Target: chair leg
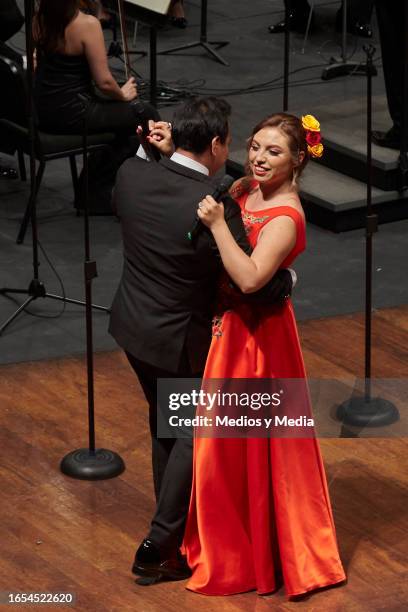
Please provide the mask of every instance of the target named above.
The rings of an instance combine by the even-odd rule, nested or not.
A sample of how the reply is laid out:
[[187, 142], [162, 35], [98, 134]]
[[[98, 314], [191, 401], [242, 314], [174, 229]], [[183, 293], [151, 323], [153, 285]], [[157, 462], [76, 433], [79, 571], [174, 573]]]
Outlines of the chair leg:
[[25, 163], [24, 154], [23, 152], [20, 148], [18, 151], [18, 160], [20, 176], [20, 179], [25, 182], [27, 181], [26, 167]]
[[75, 205], [76, 209], [79, 195], [79, 190], [78, 173], [75, 154], [69, 157], [71, 172], [73, 187], [74, 191]]
[[117, 17], [115, 13], [113, 13], [112, 16], [112, 23], [113, 41], [116, 42], [117, 40]]
[[36, 187], [35, 191], [30, 193], [29, 199], [24, 215], [16, 242], [18, 244], [22, 244], [24, 240], [28, 225], [30, 221], [32, 212], [36, 204], [37, 197], [43, 176], [45, 168], [45, 162], [41, 160], [39, 167], [36, 177]]

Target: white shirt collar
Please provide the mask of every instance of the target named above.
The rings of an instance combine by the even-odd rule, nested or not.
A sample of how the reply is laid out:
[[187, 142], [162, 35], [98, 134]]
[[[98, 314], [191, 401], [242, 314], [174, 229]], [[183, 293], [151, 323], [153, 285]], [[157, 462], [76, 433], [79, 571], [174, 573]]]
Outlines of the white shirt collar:
[[170, 159], [174, 162], [206, 175], [209, 176], [209, 171], [207, 167], [193, 159], [182, 154], [177, 152], [174, 152]]
[[[170, 159], [174, 162], [199, 172], [205, 175], [209, 176], [209, 171], [207, 167], [200, 163], [180, 153], [175, 152]], [[136, 156], [149, 161], [149, 159], [143, 147], [140, 145], [136, 154]]]

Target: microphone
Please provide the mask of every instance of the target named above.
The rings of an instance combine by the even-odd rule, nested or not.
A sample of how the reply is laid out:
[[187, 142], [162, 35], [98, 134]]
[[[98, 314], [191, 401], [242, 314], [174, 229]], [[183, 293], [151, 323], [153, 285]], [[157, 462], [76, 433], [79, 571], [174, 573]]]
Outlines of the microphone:
[[[219, 184], [216, 188], [212, 195], [215, 201], [219, 202], [222, 198], [230, 189], [235, 179], [229, 175], [225, 175], [222, 179]], [[193, 227], [191, 231], [187, 235], [188, 239], [192, 242], [194, 242], [203, 227], [201, 220], [197, 216]]]

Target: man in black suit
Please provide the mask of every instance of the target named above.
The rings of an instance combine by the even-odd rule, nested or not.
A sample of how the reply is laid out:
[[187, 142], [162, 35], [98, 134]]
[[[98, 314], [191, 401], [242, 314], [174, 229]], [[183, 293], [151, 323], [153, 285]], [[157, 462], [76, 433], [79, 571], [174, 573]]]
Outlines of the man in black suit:
[[[211, 322], [217, 282], [222, 266], [219, 254], [211, 233], [202, 227], [193, 245], [187, 236], [195, 223], [198, 203], [208, 194], [214, 192], [215, 184], [211, 177], [225, 164], [228, 155], [230, 106], [224, 101], [216, 98], [202, 98], [187, 102], [175, 115], [173, 125], [173, 139], [176, 150], [170, 159], [164, 158], [158, 163], [136, 157], [125, 162], [119, 171], [114, 194], [114, 204], [121, 221], [124, 247], [124, 266], [122, 278], [112, 306], [110, 332], [125, 351], [132, 366], [138, 377], [148, 402], [152, 445], [153, 474], [157, 506], [149, 534], [137, 551], [133, 570], [136, 574], [177, 579], [189, 577], [189, 569], [179, 554], [188, 510], [192, 475], [192, 439], [161, 439], [157, 438], [156, 385], [158, 378], [181, 377], [201, 377], [211, 340]], [[285, 270], [278, 273], [268, 286], [252, 297], [256, 300], [279, 301], [292, 290], [291, 274]], [[224, 201], [226, 219], [235, 238], [245, 252], [250, 253], [239, 206], [228, 196]]]

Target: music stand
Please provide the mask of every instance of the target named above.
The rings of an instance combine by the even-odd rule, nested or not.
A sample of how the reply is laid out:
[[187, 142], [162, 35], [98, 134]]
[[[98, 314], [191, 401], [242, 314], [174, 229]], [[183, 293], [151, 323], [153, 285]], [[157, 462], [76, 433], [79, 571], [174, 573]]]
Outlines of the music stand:
[[[157, 28], [165, 24], [167, 20], [167, 15], [170, 4], [170, 0], [125, 0], [125, 5], [128, 13], [131, 18], [148, 26], [150, 31], [150, 103], [156, 107], [157, 89]], [[116, 3], [114, 0], [107, 0], [106, 4], [113, 8]]]
[[[217, 51], [230, 43], [227, 41], [222, 41], [214, 42], [208, 41], [207, 34], [207, 10], [208, 4], [207, 0], [201, 0], [201, 15], [200, 36], [200, 40], [191, 43], [187, 43], [167, 50], [161, 51], [160, 54], [170, 54], [178, 51], [190, 49], [197, 47], [201, 47], [217, 61], [225, 66], [229, 66], [229, 64]], [[212, 46], [215, 46], [217, 50], [213, 50]]]

